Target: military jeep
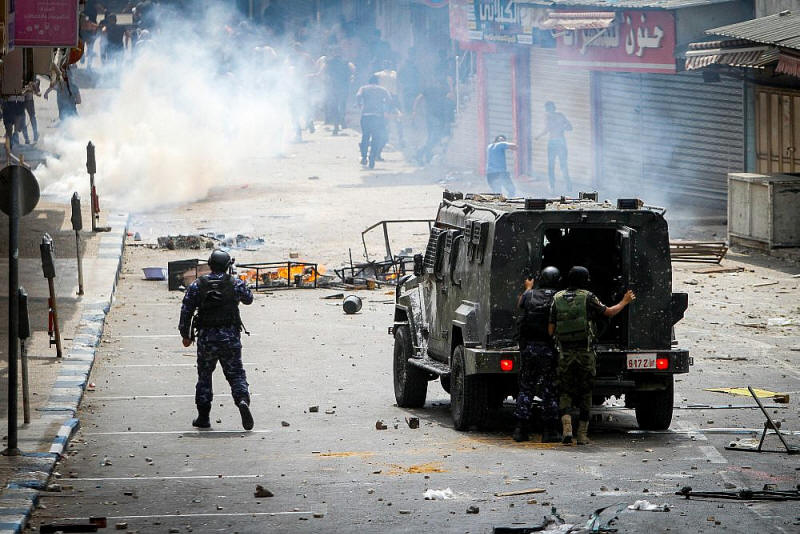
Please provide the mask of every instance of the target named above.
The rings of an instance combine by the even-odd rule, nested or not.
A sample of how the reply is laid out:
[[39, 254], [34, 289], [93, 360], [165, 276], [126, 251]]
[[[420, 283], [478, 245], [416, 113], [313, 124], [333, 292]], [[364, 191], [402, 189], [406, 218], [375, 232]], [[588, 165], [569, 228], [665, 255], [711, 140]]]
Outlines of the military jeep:
[[682, 319], [688, 303], [687, 293], [672, 293], [668, 228], [661, 209], [644, 205], [637, 199], [619, 199], [616, 204], [597, 200], [597, 193], [581, 193], [578, 198], [508, 200], [497, 196], [445, 192], [424, 254], [415, 258], [414, 274], [405, 275], [398, 283], [392, 333], [394, 337], [393, 373], [396, 402], [400, 407], [423, 407], [429, 381], [437, 379], [451, 396], [451, 412], [456, 430], [485, 426], [506, 398], [518, 394], [519, 349], [517, 336], [518, 300], [525, 279], [551, 264], [561, 269], [563, 279], [572, 265], [584, 265], [591, 273], [589, 289], [608, 305], [616, 304], [628, 288], [633, 289], [638, 298], [616, 317], [596, 324], [597, 375], [593, 392], [595, 404], [602, 404], [607, 397], [625, 395], [626, 407], [634, 408], [639, 428], [657, 430], [669, 428], [673, 409], [673, 374], [687, 373], [692, 362], [686, 349], [677, 348], [673, 326]]

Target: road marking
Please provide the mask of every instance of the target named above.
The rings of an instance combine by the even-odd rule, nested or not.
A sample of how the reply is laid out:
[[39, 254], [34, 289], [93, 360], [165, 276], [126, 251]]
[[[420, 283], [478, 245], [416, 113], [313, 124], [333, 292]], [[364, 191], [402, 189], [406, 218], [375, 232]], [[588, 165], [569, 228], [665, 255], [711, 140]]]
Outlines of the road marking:
[[[109, 340], [120, 339], [137, 339], [160, 338], [175, 338], [176, 340], [180, 338], [180, 335], [177, 333], [172, 333], [170, 334], [141, 334], [121, 335], [117, 335], [109, 334], [108, 337]], [[260, 334], [255, 333], [251, 333], [248, 337], [256, 337]]]
[[263, 475], [187, 475], [183, 476], [161, 476], [139, 477], [102, 477], [80, 478], [70, 478], [62, 480], [77, 481], [89, 481], [93, 482], [112, 481], [133, 481], [172, 480], [214, 479], [239, 479], [262, 478], [265, 476]]
[[703, 441], [707, 441], [707, 437], [702, 433], [699, 428], [692, 424], [687, 421], [680, 421], [676, 422], [675, 426], [686, 432], [687, 436], [694, 440]]
[[[105, 516], [109, 520], [119, 520], [171, 518], [178, 518], [223, 517], [267, 516], [294, 515], [306, 515], [313, 514], [313, 511], [288, 511], [284, 512], [252, 512], [230, 513], [220, 513], [168, 514], [138, 515], [112, 516]], [[72, 521], [85, 520], [85, 517], [73, 517], [63, 518], [63, 520]]]
[[[91, 400], [100, 401], [127, 400], [150, 399], [161, 399], [184, 398], [194, 398], [196, 394], [178, 394], [170, 395], [164, 394], [166, 395], [143, 395], [121, 396], [88, 396], [84, 397], [84, 401], [93, 401]], [[251, 393], [250, 397], [262, 396], [262, 394], [255, 393]]]
[[[111, 365], [103, 366], [106, 368], [129, 368], [152, 367], [196, 367], [196, 363], [169, 363], [167, 364], [125, 364]], [[243, 366], [265, 365], [264, 363], [250, 362], [243, 362]]]
[[252, 430], [248, 431], [242, 430], [201, 430], [169, 431], [128, 431], [106, 432], [84, 433], [83, 436], [103, 436], [126, 435], [159, 435], [170, 434], [193, 435], [198, 435], [216, 433], [231, 434], [264, 433], [272, 433], [274, 430]]
[[699, 446], [699, 448], [704, 455], [711, 463], [718, 464], [725, 464], [729, 462], [720, 454], [716, 447], [709, 445], [704, 446]]

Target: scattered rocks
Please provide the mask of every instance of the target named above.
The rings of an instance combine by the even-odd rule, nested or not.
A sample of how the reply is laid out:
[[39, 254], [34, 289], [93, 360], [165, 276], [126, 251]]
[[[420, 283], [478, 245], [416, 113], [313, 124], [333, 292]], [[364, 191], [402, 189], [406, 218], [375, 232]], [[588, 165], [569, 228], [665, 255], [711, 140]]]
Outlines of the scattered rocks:
[[471, 505], [466, 509], [466, 513], [469, 514], [478, 514], [480, 510], [479, 511], [479, 507], [472, 505]]
[[290, 425], [290, 423], [286, 421], [281, 421], [281, 426], [284, 427], [289, 427]]
[[311, 406], [308, 408], [308, 412], [311, 413], [317, 413], [319, 410], [319, 406]]
[[385, 430], [388, 428], [386, 424], [381, 420], [377, 420], [375, 424], [376, 431], [377, 430]]
[[115, 526], [116, 530], [127, 530], [128, 527], [128, 523], [126, 522], [118, 522], [120, 523], [116, 523]]
[[412, 429], [418, 429], [419, 427], [420, 422], [418, 417], [411, 417], [405, 419], [408, 426]]

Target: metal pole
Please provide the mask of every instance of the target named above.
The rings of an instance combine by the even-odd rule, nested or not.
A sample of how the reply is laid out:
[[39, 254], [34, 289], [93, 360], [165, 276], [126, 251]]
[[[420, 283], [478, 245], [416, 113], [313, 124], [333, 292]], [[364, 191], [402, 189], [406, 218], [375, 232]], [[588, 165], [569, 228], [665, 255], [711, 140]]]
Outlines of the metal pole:
[[55, 291], [53, 278], [48, 278], [48, 283], [50, 299], [50, 306], [53, 316], [53, 324], [54, 334], [57, 351], [57, 357], [62, 358], [62, 347], [60, 333]]
[[[87, 170], [90, 176], [90, 205], [91, 213], [90, 211], [92, 232], [97, 232], [97, 226], [96, 215], [98, 211], [96, 204], [96, 193], [94, 179], [96, 171], [95, 148], [91, 140], [87, 145]], [[81, 291], [79, 294], [83, 294]]]
[[[79, 231], [76, 230], [75, 233], [76, 236], [77, 258], [78, 282], [79, 286], [77, 295], [84, 295], [83, 283], [82, 260], [80, 246], [80, 236]], [[94, 217], [92, 220], [93, 227], [94, 225]]]
[[22, 376], [23, 411], [23, 416], [24, 424], [30, 424], [30, 408], [29, 391], [28, 368], [28, 362], [26, 345], [24, 340], [20, 340], [20, 352]]
[[11, 456], [19, 456], [17, 427], [18, 423], [18, 405], [17, 401], [18, 375], [18, 355], [19, 341], [18, 337], [19, 327], [19, 297], [18, 290], [19, 286], [18, 239], [20, 211], [20, 167], [12, 165], [10, 173], [9, 212], [9, 288], [8, 295], [9, 299], [8, 332], [8, 436], [7, 447], [3, 454]]

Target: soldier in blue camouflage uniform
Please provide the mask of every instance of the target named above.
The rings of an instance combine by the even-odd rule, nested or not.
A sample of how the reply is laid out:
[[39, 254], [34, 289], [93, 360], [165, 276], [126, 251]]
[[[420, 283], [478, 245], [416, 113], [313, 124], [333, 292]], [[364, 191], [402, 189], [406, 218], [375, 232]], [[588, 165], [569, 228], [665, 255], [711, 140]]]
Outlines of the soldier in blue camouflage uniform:
[[[550, 309], [560, 276], [558, 269], [554, 267], [546, 267], [541, 273], [534, 289], [534, 279], [526, 279], [525, 284], [526, 291], [519, 298], [518, 306], [522, 312], [519, 324], [520, 349], [521, 353], [520, 361], [519, 390], [515, 412], [517, 423], [512, 439], [519, 442], [529, 440], [528, 431], [531, 422], [539, 423], [542, 429], [542, 442], [559, 441], [558, 432], [559, 410], [555, 376], [558, 357], [547, 329]], [[541, 406], [537, 409], [534, 405], [534, 396], [541, 398]]]
[[594, 320], [603, 317], [610, 318], [616, 315], [635, 299], [635, 295], [631, 290], [627, 291], [620, 302], [613, 306], [607, 307], [591, 292], [587, 290], [590, 280], [589, 271], [583, 266], [572, 266], [567, 277], [567, 289], [556, 293], [553, 299], [548, 328], [549, 334], [555, 336], [559, 352], [558, 379], [563, 440], [564, 444], [572, 444], [572, 419], [571, 414], [573, 407], [579, 409], [579, 417], [577, 433], [577, 445], [589, 445], [588, 430], [592, 400], [592, 393], [596, 371], [594, 346], [595, 338]]
[[212, 375], [218, 361], [229, 384], [234, 401], [240, 412], [243, 427], [247, 430], [253, 429], [254, 421], [249, 408], [250, 400], [246, 375], [242, 362], [240, 333], [242, 326], [238, 310], [238, 303], [248, 305], [253, 302], [253, 295], [244, 281], [234, 278], [227, 273], [231, 260], [230, 255], [220, 250], [214, 250], [207, 262], [213, 273], [199, 278], [189, 286], [183, 298], [179, 327], [184, 346], [190, 346], [194, 338], [192, 319], [194, 312], [198, 311], [194, 326], [197, 331], [197, 367], [198, 377], [195, 398], [199, 416], [191, 423], [197, 428], [210, 428], [210, 411], [213, 398]]

